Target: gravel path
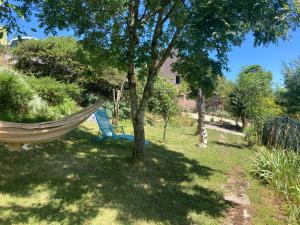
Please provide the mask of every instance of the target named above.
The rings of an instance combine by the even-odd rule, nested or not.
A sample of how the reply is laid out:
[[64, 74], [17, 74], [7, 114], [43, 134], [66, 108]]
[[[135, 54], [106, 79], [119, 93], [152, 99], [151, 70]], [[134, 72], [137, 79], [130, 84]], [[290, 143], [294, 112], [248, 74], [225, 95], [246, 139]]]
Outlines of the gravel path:
[[[234, 131], [209, 124], [205, 124], [206, 128], [211, 129], [213, 129], [221, 132], [228, 133], [241, 136], [245, 136], [245, 134], [241, 132]], [[230, 119], [226, 119], [222, 118], [222, 121], [226, 122], [227, 123], [231, 123], [229, 124], [235, 125], [235, 121]], [[188, 115], [194, 119], [198, 120], [198, 114], [194, 113], [188, 113]], [[205, 115], [205, 121], [208, 122], [211, 120], [212, 116], [208, 115]], [[219, 121], [217, 120], [221, 120], [221, 118], [213, 116], [214, 120]]]

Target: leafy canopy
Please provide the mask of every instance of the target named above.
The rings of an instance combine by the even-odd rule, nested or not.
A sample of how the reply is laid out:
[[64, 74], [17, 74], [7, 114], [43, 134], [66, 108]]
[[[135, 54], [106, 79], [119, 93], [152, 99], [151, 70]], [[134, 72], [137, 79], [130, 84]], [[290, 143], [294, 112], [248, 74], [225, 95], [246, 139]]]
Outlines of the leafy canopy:
[[[76, 35], [81, 38], [90, 49], [95, 50], [113, 64], [125, 67], [128, 59], [127, 54], [129, 43], [128, 35], [133, 31], [130, 23], [134, 23], [136, 30], [135, 43], [136, 55], [135, 62], [136, 66], [150, 63], [154, 47], [159, 59], [165, 59], [170, 53], [168, 46], [176, 47], [182, 55], [189, 55], [193, 52], [214, 51], [219, 59], [226, 62], [226, 54], [230, 49], [232, 45], [239, 45], [247, 33], [252, 31], [255, 41], [255, 45], [266, 44], [270, 42], [276, 43], [278, 37], [286, 37], [286, 33], [290, 28], [294, 29], [299, 21], [298, 11], [293, 0], [279, 0], [273, 1], [269, 0], [223, 1], [182, 0], [164, 1], [156, 0], [150, 1], [130, 0], [96, 1], [54, 0], [42, 1], [32, 0], [26, 2], [36, 2], [40, 23], [49, 32], [56, 32], [56, 28], [60, 29], [69, 28], [73, 29]], [[133, 13], [135, 17], [131, 21]]]
[[180, 108], [178, 102], [178, 91], [174, 85], [169, 81], [161, 77], [158, 77], [154, 85], [154, 88], [153, 95], [149, 102], [149, 108], [152, 113], [157, 114], [162, 116], [164, 120], [169, 120], [170, 117], [176, 115], [180, 110]]
[[271, 72], [265, 71], [261, 66], [257, 65], [254, 65], [243, 68], [239, 75], [234, 89], [231, 95], [230, 94], [231, 99], [230, 103], [232, 108], [232, 111], [235, 116], [244, 116], [252, 121], [253, 123], [260, 124], [268, 118], [282, 113], [281, 108], [275, 103], [275, 99], [274, 94], [272, 88], [272, 76]]
[[217, 87], [218, 81], [221, 74], [221, 68], [219, 64], [213, 60], [209, 59], [207, 55], [203, 53], [199, 54], [193, 54], [186, 56], [182, 55], [173, 65], [173, 70], [182, 75], [184, 79], [188, 84], [191, 91], [190, 93], [190, 97], [196, 97], [198, 88], [201, 88], [204, 94], [207, 98], [213, 95]]

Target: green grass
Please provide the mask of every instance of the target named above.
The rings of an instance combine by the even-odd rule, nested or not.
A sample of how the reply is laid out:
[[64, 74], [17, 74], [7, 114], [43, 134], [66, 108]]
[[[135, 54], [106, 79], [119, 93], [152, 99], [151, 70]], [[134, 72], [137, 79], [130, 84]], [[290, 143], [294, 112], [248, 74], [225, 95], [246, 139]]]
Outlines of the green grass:
[[244, 147], [240, 137], [224, 134], [224, 147], [219, 141], [220, 133], [209, 129], [209, 144], [207, 149], [200, 149], [196, 146], [198, 139], [194, 134], [194, 127], [169, 127], [167, 135], [168, 143], [164, 145], [160, 142], [162, 135], [162, 129], [159, 125], [146, 127], [147, 137], [153, 143], [148, 147], [146, 160], [142, 163], [136, 163], [131, 160], [132, 143], [117, 141], [108, 141], [101, 143], [94, 141], [97, 130], [96, 126], [91, 124], [85, 124], [62, 139], [49, 143], [36, 145], [33, 150], [16, 153], [8, 151], [4, 146], [0, 144], [0, 224], [106, 224], [168, 224], [172, 225], [199, 224], [223, 224], [224, 216], [232, 204], [224, 199], [225, 187], [228, 175], [234, 167], [239, 166], [245, 170], [251, 186], [248, 194], [252, 203], [253, 208], [254, 224], [284, 224], [279, 209], [273, 207], [273, 202], [264, 200], [265, 194], [269, 197], [272, 191], [262, 186], [249, 175], [251, 164], [249, 159], [252, 155], [251, 151]]

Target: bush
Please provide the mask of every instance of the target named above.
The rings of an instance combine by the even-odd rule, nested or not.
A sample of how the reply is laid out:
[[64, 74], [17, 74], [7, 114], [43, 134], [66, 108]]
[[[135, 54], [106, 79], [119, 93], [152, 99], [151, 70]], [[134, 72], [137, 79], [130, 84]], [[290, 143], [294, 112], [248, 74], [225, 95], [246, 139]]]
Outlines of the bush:
[[261, 179], [265, 183], [269, 184], [275, 188], [280, 192], [284, 194], [290, 207], [290, 212], [292, 217], [296, 223], [300, 221], [300, 158], [299, 154], [291, 151], [275, 150], [277, 149], [269, 150], [262, 147], [257, 149], [255, 153], [255, 159], [253, 160], [254, 166], [254, 170], [252, 171], [257, 178]]
[[65, 84], [50, 77], [34, 78], [36, 77], [29, 77], [26, 79], [30, 86], [36, 91], [38, 95], [52, 105], [56, 105], [60, 104], [64, 102], [64, 99], [68, 98], [72, 99], [77, 102], [80, 102], [83, 90], [79, 85], [72, 83], [74, 84]]
[[126, 77], [124, 73], [115, 68], [108, 67], [103, 63], [106, 59], [96, 58], [83, 48], [83, 46], [73, 38], [69, 37], [51, 37], [41, 40], [30, 40], [21, 43], [12, 51], [13, 59], [16, 61], [15, 68], [27, 74], [32, 75], [38, 78], [43, 77], [51, 77], [59, 81], [66, 83], [76, 83], [83, 87], [90, 92], [100, 94], [109, 97], [112, 95], [112, 89], [118, 87], [123, 82]]
[[[120, 103], [120, 118], [123, 119], [129, 119], [130, 117], [130, 108], [129, 103], [124, 97], [123, 99]], [[109, 101], [105, 101], [103, 105], [103, 107], [107, 109], [107, 112], [110, 118], [111, 117], [113, 116], [113, 102]]]
[[74, 38], [68, 37], [50, 37], [43, 40], [29, 40], [25, 42], [20, 43], [17, 47], [13, 49], [12, 53], [13, 57], [16, 62], [15, 67], [20, 70], [26, 73], [33, 74], [37, 77], [49, 76], [53, 77], [58, 80], [68, 83], [77, 81], [83, 75], [89, 72], [89, 71], [84, 65], [80, 63], [78, 54], [79, 46]]
[[260, 134], [259, 133], [256, 126], [252, 125], [248, 127], [244, 130], [245, 135], [245, 139], [247, 142], [249, 147], [251, 147], [257, 144], [260, 144], [261, 142]]
[[64, 116], [69, 115], [78, 111], [78, 107], [79, 108], [75, 101], [69, 98], [65, 98], [61, 103], [57, 105], [50, 108], [49, 111], [49, 117], [53, 119], [58, 119]]
[[20, 121], [24, 115], [27, 115], [29, 111], [29, 103], [33, 96], [33, 92], [29, 86], [26, 83], [22, 75], [18, 73], [14, 72], [10, 70], [4, 70], [0, 69], [0, 103], [1, 107], [0, 116], [1, 120], [12, 121]]
[[32, 106], [30, 112], [29, 119], [27, 120], [34, 121], [44, 121], [49, 120], [58, 119], [64, 116], [69, 115], [77, 111], [79, 107], [78, 106], [77, 102], [80, 102], [83, 89], [79, 85], [75, 84], [66, 84], [62, 82], [58, 81], [53, 78], [49, 77], [43, 77], [39, 78], [33, 77], [27, 77], [26, 80], [28, 83], [36, 93], [36, 94], [41, 99], [36, 98], [36, 100], [31, 103]]
[[59, 82], [52, 78], [47, 77], [45, 78], [38, 78], [25, 76], [12, 70], [0, 70], [0, 102], [1, 106], [0, 113], [0, 119], [5, 121], [26, 122], [38, 122], [61, 118], [62, 117], [70, 114], [78, 110], [78, 106], [75, 100], [79, 100], [82, 90], [78, 85], [72, 84], [66, 84]]

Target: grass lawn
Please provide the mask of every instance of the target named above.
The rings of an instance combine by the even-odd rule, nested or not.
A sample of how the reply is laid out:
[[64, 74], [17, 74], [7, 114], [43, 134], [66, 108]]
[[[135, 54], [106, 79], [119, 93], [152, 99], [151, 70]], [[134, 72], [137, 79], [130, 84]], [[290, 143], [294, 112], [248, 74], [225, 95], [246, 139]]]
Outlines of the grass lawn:
[[[247, 193], [251, 202], [252, 224], [285, 224], [281, 209], [273, 206], [278, 204], [278, 199], [272, 190], [262, 186], [250, 176], [251, 164], [250, 159], [252, 155], [251, 151], [244, 147], [242, 139], [236, 136], [223, 134], [209, 129], [209, 144], [207, 149], [200, 149], [196, 146], [198, 138], [193, 135], [195, 127], [170, 127], [167, 134], [168, 142], [165, 146], [160, 143], [162, 135], [162, 126], [146, 126], [147, 138], [154, 143], [147, 148], [147, 159], [142, 163], [133, 163], [130, 158], [132, 144], [127, 142], [109, 141], [101, 143], [96, 142], [97, 126], [91, 123], [86, 123], [62, 139], [54, 142], [36, 145], [31, 151], [17, 152], [8, 152], [4, 145], [0, 145], [0, 224], [106, 224], [168, 224], [172, 225], [199, 224], [224, 224], [227, 210], [232, 207], [232, 203], [224, 199], [226, 188], [227, 179], [232, 168], [239, 167], [246, 173], [246, 178], [250, 184], [250, 188]], [[219, 141], [222, 134], [222, 142]]]

